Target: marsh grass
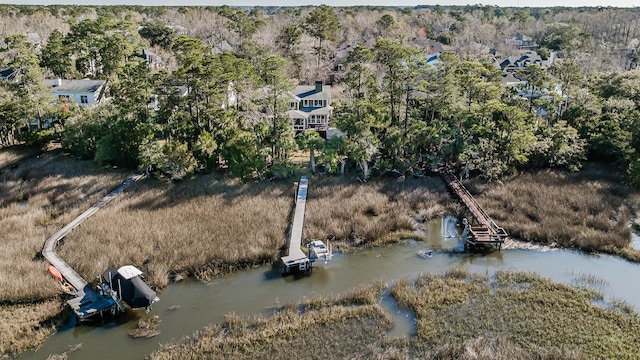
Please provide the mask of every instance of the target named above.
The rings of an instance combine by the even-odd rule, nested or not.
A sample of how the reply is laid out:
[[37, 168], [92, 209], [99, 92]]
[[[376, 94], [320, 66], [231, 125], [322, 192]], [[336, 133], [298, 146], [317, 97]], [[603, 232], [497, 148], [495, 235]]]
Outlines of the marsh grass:
[[412, 217], [425, 221], [445, 213], [445, 209], [442, 205], [450, 199], [442, 182], [436, 178], [409, 179], [399, 182], [394, 179], [376, 179], [365, 184], [348, 182], [343, 179], [323, 178], [310, 185], [310, 200], [307, 204], [305, 220], [305, 234], [308, 239], [328, 239], [340, 241], [344, 247], [357, 246], [376, 243], [397, 241], [404, 238], [416, 236]]
[[[178, 183], [166, 183], [149, 179], [136, 184], [73, 231], [58, 246], [58, 253], [87, 280], [92, 281], [107, 268], [133, 264], [146, 272], [151, 283], [158, 287], [166, 286], [170, 280], [192, 275], [206, 279], [238, 269], [276, 260], [289, 230], [294, 190], [293, 180], [246, 184], [209, 175]], [[60, 289], [47, 273], [47, 264], [40, 255], [44, 241], [128, 177], [130, 173], [114, 169], [99, 168], [94, 163], [74, 160], [56, 150], [36, 157], [24, 156], [18, 166], [0, 173], [0, 224], [3, 229], [3, 253], [0, 257], [0, 303], [6, 306], [18, 303], [39, 303], [60, 294]], [[440, 180], [427, 179], [409, 180], [402, 183], [380, 180], [369, 185], [354, 184], [348, 179], [312, 177], [305, 226], [304, 238], [340, 239], [346, 247], [382, 241], [395, 241], [413, 233], [413, 218], [427, 219], [444, 211], [439, 202], [448, 197]], [[17, 333], [28, 334], [28, 329]]]
[[508, 179], [501, 185], [487, 184], [471, 181], [466, 184], [478, 200], [500, 226], [504, 227], [511, 235], [521, 240], [569, 248], [576, 248], [591, 252], [604, 252], [618, 254], [630, 259], [640, 260], [640, 254], [629, 247], [631, 236], [630, 225], [640, 207], [640, 193], [623, 184], [624, 175], [605, 165], [590, 164], [578, 173], [550, 170], [527, 173]]
[[159, 316], [156, 315], [146, 319], [142, 319], [138, 321], [138, 325], [136, 329], [131, 329], [128, 333], [130, 337], [135, 338], [149, 338], [157, 336], [161, 333], [158, 328], [160, 321]]
[[18, 165], [17, 163], [26, 159], [41, 152], [41, 149], [35, 147], [19, 146], [0, 148], [0, 171], [9, 171], [8, 167], [14, 167]]
[[0, 349], [0, 359], [5, 355], [13, 355], [21, 353], [41, 342], [48, 336], [55, 331], [54, 323], [53, 319], [59, 314], [62, 308], [61, 302], [55, 299], [32, 304], [6, 305], [0, 306]]
[[602, 308], [593, 303], [594, 297], [602, 297], [596, 291], [553, 282], [534, 274], [497, 271], [494, 279], [473, 274], [463, 279], [458, 272], [441, 275], [422, 275], [412, 284], [406, 281], [398, 283], [391, 292], [401, 305], [408, 307], [416, 313], [418, 326], [413, 343], [419, 354], [431, 354], [433, 350], [446, 348], [458, 351], [473, 339], [495, 339], [488, 341], [504, 342], [530, 354], [536, 354], [541, 348], [553, 354], [564, 354], [570, 358], [632, 358], [637, 355], [637, 344], [640, 339], [640, 318], [634, 313]]
[[46, 239], [103, 196], [127, 176], [119, 171], [99, 168], [92, 163], [70, 159], [58, 153], [48, 153], [35, 158], [29, 158], [21, 162], [17, 168], [3, 172], [0, 176], [0, 226], [2, 230], [0, 262], [0, 303], [13, 303], [46, 299], [60, 293], [59, 287], [47, 274], [47, 263], [42, 260], [40, 253]]
[[[376, 286], [366, 289], [361, 289], [345, 298], [338, 297], [315, 300], [316, 306], [307, 303], [297, 304], [290, 304], [278, 310], [271, 316], [261, 316], [250, 319], [244, 319], [230, 313], [222, 323], [209, 326], [181, 343], [164, 345], [150, 356], [151, 359], [193, 359], [197, 358], [220, 359], [277, 359], [290, 358], [321, 359], [338, 359], [403, 358], [402, 342], [394, 342], [386, 338], [386, 332], [392, 325], [392, 321], [377, 304], [361, 304], [363, 298], [375, 298], [379, 293], [380, 286]], [[308, 309], [303, 312], [298, 311], [300, 307]]]
[[[242, 268], [276, 260], [286, 240], [290, 225], [295, 189], [293, 180], [258, 183], [243, 183], [210, 175], [204, 175], [188, 182], [178, 183], [162, 183], [150, 179], [129, 188], [126, 195], [118, 198], [71, 233], [60, 250], [60, 255], [85, 277], [92, 278], [108, 267], [131, 263], [142, 268], [155, 286], [165, 286], [174, 274], [192, 275], [206, 279]], [[411, 180], [401, 183], [380, 181], [365, 185], [351, 183], [345, 179], [311, 177], [308, 196], [303, 237], [307, 239], [337, 240], [342, 249], [382, 241], [393, 242], [405, 237], [415, 236], [412, 216], [421, 212], [434, 216], [445, 210], [439, 203], [448, 197], [440, 180], [421, 179]]]
[[616, 305], [606, 309], [592, 304], [593, 292], [553, 282], [534, 274], [498, 271], [493, 278], [472, 273], [464, 268], [455, 268], [442, 275], [421, 275], [415, 281], [401, 280], [391, 287], [392, 294], [401, 306], [411, 309], [416, 313], [417, 333], [410, 339], [390, 339], [386, 333], [392, 326], [391, 319], [373, 302], [387, 287], [380, 283], [362, 287], [342, 296], [313, 299], [300, 304], [288, 304], [276, 310], [273, 315], [245, 319], [233, 314], [228, 315], [223, 322], [212, 325], [178, 343], [165, 344], [151, 355], [151, 359], [231, 358], [238, 359], [280, 359], [294, 356], [312, 359], [450, 359], [481, 360], [635, 358], [640, 327], [640, 318], [632, 309]]

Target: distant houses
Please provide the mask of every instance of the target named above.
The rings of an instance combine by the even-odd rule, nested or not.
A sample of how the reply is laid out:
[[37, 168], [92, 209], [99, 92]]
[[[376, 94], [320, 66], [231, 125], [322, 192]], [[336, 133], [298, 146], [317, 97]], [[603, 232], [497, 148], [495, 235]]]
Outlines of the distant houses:
[[517, 76], [517, 71], [531, 64], [535, 64], [547, 68], [551, 66], [555, 60], [555, 52], [551, 52], [549, 58], [544, 60], [538, 55], [532, 52], [527, 52], [526, 54], [519, 56], [513, 56], [502, 59], [497, 59], [494, 64], [503, 71], [503, 83], [508, 86], [521, 84], [527, 82]]
[[535, 49], [537, 46], [537, 44], [533, 38], [524, 34], [518, 33], [517, 35], [511, 38], [505, 39], [505, 44], [514, 46], [519, 49], [528, 50]]

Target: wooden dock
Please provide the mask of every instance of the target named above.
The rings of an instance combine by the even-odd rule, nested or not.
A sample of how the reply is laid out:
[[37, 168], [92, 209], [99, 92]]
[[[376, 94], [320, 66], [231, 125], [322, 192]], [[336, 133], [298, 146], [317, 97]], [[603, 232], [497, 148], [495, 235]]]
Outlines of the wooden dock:
[[311, 268], [311, 263], [309, 258], [302, 250], [302, 234], [308, 186], [308, 179], [306, 176], [302, 176], [298, 184], [295, 201], [295, 211], [290, 236], [288, 240], [288, 248], [287, 255], [280, 258], [284, 266], [284, 274], [292, 272], [290, 271], [308, 272]]
[[480, 249], [488, 246], [492, 246], [500, 249], [508, 235], [505, 230], [497, 225], [475, 199], [458, 179], [453, 174], [444, 174], [442, 177], [453, 192], [460, 198], [467, 208], [475, 221], [475, 225], [468, 224], [468, 232], [465, 245], [466, 248]]
[[123, 306], [114, 299], [99, 294], [72, 268], [56, 253], [55, 249], [58, 242], [71, 232], [75, 228], [113, 199], [131, 184], [143, 178], [146, 175], [140, 174], [131, 177], [122, 184], [76, 218], [56, 233], [46, 240], [42, 252], [43, 256], [60, 272], [66, 283], [72, 286], [76, 297], [68, 302], [71, 308], [81, 320], [85, 319], [112, 307], [117, 306], [124, 310]]

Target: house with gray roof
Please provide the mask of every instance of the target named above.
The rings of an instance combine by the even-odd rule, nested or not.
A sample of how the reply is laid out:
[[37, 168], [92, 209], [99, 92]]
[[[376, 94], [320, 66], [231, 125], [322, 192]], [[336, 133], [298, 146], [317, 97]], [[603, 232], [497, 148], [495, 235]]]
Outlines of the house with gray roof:
[[322, 81], [316, 81], [315, 85], [300, 85], [295, 88], [293, 97], [290, 101], [289, 109], [287, 113], [290, 119], [290, 123], [296, 134], [304, 131], [313, 130], [318, 131], [321, 136], [325, 138], [329, 125], [329, 121], [333, 111], [331, 104], [331, 85], [324, 85]]
[[107, 82], [106, 80], [91, 80], [87, 79], [77, 80], [62, 79], [58, 78], [56, 79], [47, 79], [43, 80], [43, 84], [49, 88], [54, 100], [70, 101], [72, 100], [79, 105], [83, 107], [89, 107], [100, 103], [104, 100]]
[[[84, 108], [90, 107], [98, 104], [104, 101], [107, 81], [105, 80], [91, 80], [87, 79], [79, 80], [74, 80], [55, 78], [57, 79], [46, 79], [42, 81], [43, 85], [49, 88], [52, 98], [60, 104], [64, 104], [72, 101]], [[52, 119], [35, 120], [30, 123], [30, 128], [49, 128], [52, 123]]]

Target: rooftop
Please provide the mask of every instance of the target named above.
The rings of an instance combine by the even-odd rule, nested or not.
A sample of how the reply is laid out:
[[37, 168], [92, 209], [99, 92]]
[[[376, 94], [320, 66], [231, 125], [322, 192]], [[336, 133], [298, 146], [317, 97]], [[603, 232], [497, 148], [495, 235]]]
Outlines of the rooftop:
[[[51, 88], [53, 92], [78, 93], [93, 93], [98, 92], [101, 88], [106, 82], [106, 80], [93, 80], [85, 79], [81, 80], [55, 79], [43, 79], [43, 84]], [[58, 80], [60, 82], [58, 86], [55, 86]]]

